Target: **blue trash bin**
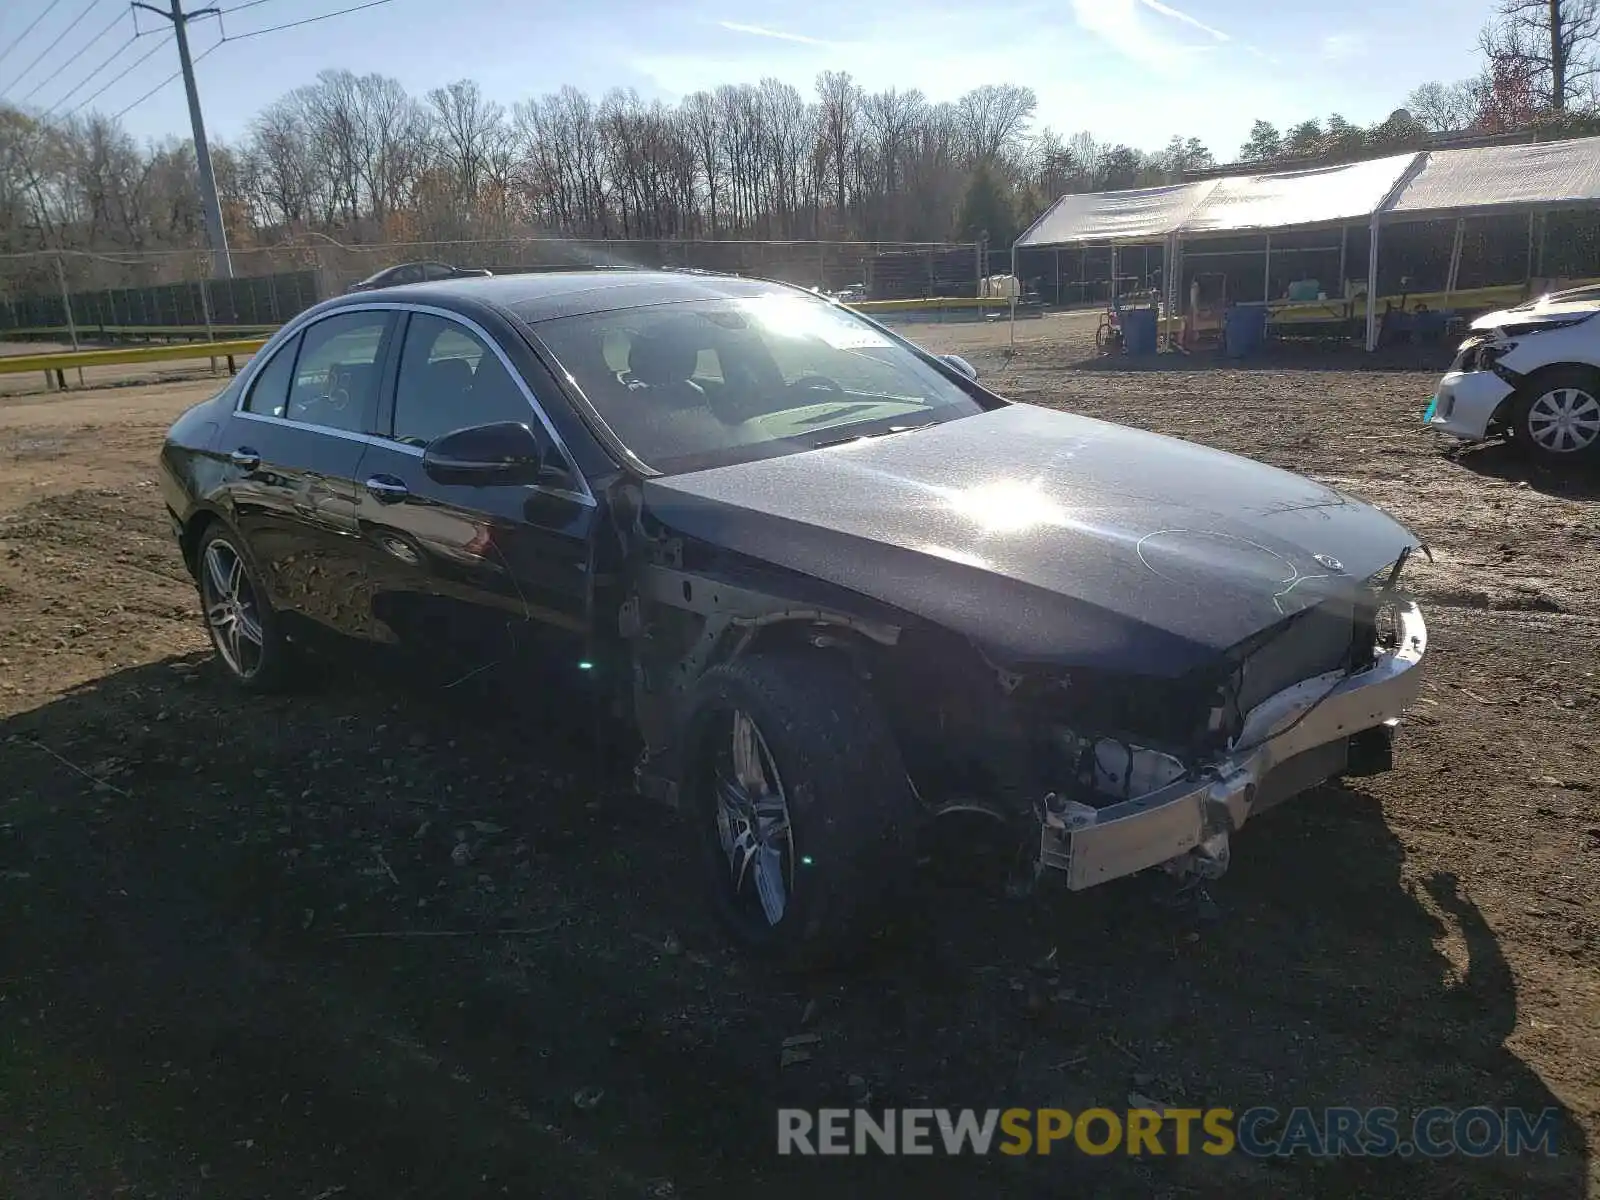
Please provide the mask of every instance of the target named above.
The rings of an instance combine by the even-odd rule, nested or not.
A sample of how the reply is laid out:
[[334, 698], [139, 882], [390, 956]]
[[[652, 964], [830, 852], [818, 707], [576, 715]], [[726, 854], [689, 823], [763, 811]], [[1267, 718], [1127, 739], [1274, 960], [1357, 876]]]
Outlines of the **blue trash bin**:
[[1124, 350], [1130, 357], [1155, 354], [1158, 347], [1158, 330], [1157, 311], [1154, 307], [1122, 309], [1120, 317]]
[[1242, 358], [1260, 349], [1265, 340], [1268, 312], [1265, 306], [1238, 306], [1229, 307], [1224, 316], [1224, 353], [1231, 358]]

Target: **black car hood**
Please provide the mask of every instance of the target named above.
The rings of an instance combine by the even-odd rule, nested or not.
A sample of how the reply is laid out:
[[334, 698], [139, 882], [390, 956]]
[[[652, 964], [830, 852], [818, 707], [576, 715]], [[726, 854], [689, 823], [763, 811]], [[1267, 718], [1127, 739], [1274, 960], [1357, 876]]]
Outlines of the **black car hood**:
[[645, 505], [652, 515], [683, 535], [831, 583], [959, 632], [1010, 667], [1044, 663], [1107, 667], [1144, 674], [1176, 675], [1207, 661], [1321, 598], [1359, 586], [1417, 541], [1406, 529], [1375, 508], [1289, 472], [1177, 439], [1028, 405], [1011, 406], [919, 430], [645, 482]]

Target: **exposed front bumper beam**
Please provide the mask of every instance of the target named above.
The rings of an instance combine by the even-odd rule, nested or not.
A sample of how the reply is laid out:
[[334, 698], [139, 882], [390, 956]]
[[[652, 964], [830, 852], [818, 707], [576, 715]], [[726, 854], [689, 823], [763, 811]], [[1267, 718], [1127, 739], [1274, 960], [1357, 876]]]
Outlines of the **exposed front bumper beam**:
[[1079, 890], [1177, 859], [1193, 851], [1226, 857], [1227, 836], [1242, 826], [1253, 814], [1342, 770], [1344, 749], [1352, 736], [1393, 722], [1417, 696], [1426, 649], [1427, 630], [1417, 605], [1403, 602], [1397, 615], [1399, 644], [1358, 675], [1335, 672], [1314, 677], [1267, 698], [1247, 715], [1234, 752], [1208, 769], [1203, 779], [1186, 778], [1140, 797], [1099, 809], [1070, 804], [1063, 812], [1047, 805], [1041, 829], [1040, 866], [1064, 871], [1068, 888]]

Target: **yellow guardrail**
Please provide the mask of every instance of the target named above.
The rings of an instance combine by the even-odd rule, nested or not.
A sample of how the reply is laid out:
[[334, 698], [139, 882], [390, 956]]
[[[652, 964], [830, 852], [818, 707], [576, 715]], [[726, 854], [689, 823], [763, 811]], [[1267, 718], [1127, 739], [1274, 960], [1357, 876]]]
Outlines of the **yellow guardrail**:
[[53, 378], [57, 386], [65, 387], [64, 370], [136, 363], [226, 358], [232, 371], [235, 367], [234, 358], [251, 356], [264, 345], [267, 339], [262, 336], [224, 341], [149, 345], [90, 350], [0, 356], [0, 374], [13, 374], [40, 371]]
[[189, 325], [135, 325], [88, 323], [72, 327], [67, 325], [22, 327], [0, 330], [0, 339], [8, 341], [49, 340], [70, 336], [74, 332], [86, 340], [100, 340], [119, 337], [144, 338], [175, 338], [208, 340], [270, 335], [278, 326], [273, 324], [216, 324], [210, 327]]

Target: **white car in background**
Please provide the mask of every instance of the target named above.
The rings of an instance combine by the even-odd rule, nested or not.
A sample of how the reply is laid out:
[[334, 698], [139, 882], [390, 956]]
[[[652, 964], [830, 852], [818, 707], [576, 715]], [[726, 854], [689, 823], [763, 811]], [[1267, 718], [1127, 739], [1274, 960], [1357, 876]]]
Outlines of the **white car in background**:
[[1429, 428], [1466, 440], [1481, 440], [1495, 434], [1508, 434], [1533, 456], [1548, 463], [1600, 462], [1600, 320], [1600, 288], [1590, 287], [1552, 294], [1476, 319], [1424, 416]]

